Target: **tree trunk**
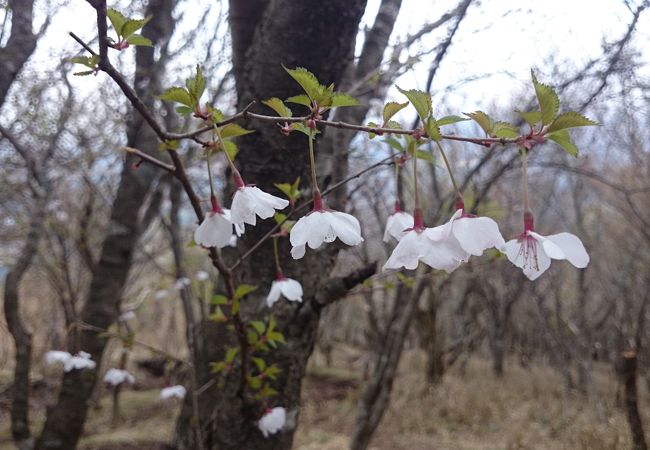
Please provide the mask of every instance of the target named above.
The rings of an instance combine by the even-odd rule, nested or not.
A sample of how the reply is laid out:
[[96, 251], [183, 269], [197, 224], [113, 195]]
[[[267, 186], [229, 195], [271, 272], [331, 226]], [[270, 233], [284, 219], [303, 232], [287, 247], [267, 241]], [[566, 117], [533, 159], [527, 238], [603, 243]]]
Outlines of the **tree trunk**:
[[[107, 234], [104, 241], [99, 260], [94, 270], [87, 300], [80, 314], [81, 322], [103, 330], [109, 328], [118, 317], [122, 292], [132, 261], [134, 249], [142, 229], [138, 213], [143, 205], [152, 184], [158, 175], [158, 170], [152, 166], [144, 164], [137, 168], [133, 166], [138, 158], [126, 155], [119, 187], [114, 202]], [[75, 448], [82, 431], [90, 399], [92, 395], [100, 368], [101, 359], [108, 339], [96, 331], [85, 329], [79, 335], [79, 342], [72, 344], [74, 351], [82, 350], [88, 352], [98, 364], [94, 370], [75, 370], [65, 373], [57, 404], [49, 410], [42, 433], [37, 443], [37, 449], [71, 450]], [[149, 107], [153, 106], [153, 96], [160, 91], [159, 81], [164, 71], [164, 65], [154, 61], [154, 47], [137, 47], [135, 85], [136, 92], [145, 100]], [[175, 5], [175, 0], [150, 0], [146, 15], [153, 15], [153, 19], [144, 27], [143, 34], [151, 39], [155, 44], [165, 46], [175, 26], [171, 13]], [[155, 136], [139, 115], [133, 115], [128, 128], [128, 145], [159, 157], [158, 143]]]
[[[240, 376], [229, 376], [224, 386], [210, 385], [216, 376], [209, 371], [209, 363], [222, 360], [228, 348], [236, 346], [233, 333], [224, 326], [212, 322], [203, 324], [204, 350], [195, 362], [198, 386], [208, 385], [199, 398], [199, 418], [194, 418], [189, 394], [186, 399], [177, 426], [175, 446], [180, 449], [291, 449], [299, 412], [301, 384], [308, 358], [314, 346], [321, 309], [331, 299], [341, 295], [358, 280], [346, 279], [328, 280], [327, 275], [333, 266], [339, 247], [332, 243], [317, 253], [309, 251], [303, 260], [297, 262], [291, 259], [287, 239], [280, 243], [280, 259], [285, 274], [300, 281], [304, 288], [303, 304], [295, 304], [282, 301], [273, 306], [273, 314], [287, 342], [276, 350], [263, 356], [267, 364], [276, 364], [282, 371], [272, 385], [279, 394], [269, 400], [270, 406], [284, 406], [288, 412], [288, 420], [283, 431], [265, 438], [256, 427], [264, 406], [237, 395]], [[365, 9], [365, 0], [302, 1], [274, 0], [263, 2], [255, 0], [231, 0], [229, 16], [233, 46], [233, 64], [240, 109], [252, 101], [273, 97], [286, 98], [301, 92], [300, 86], [281, 68], [302, 66], [314, 73], [322, 84], [339, 83], [355, 40], [360, 19]], [[267, 192], [277, 192], [272, 183], [291, 182], [301, 175], [302, 189], [308, 185], [308, 145], [306, 137], [299, 132], [285, 138], [274, 125], [255, 124], [256, 133], [240, 139], [237, 162], [245, 181], [256, 185]], [[260, 246], [254, 258], [246, 259], [237, 269], [238, 282], [260, 286], [259, 291], [243, 300], [241, 314], [246, 319], [267, 317], [268, 311], [263, 305], [263, 298], [275, 276], [272, 244]], [[263, 221], [253, 228], [248, 227], [238, 249], [241, 253], [256, 243], [272, 226], [272, 221]], [[191, 429], [192, 421], [199, 421], [204, 442], [197, 443]], [[268, 113], [268, 108], [258, 105], [256, 110]]]
[[628, 351], [622, 353], [622, 377], [625, 388], [625, 408], [634, 446], [634, 450], [647, 450], [647, 445], [645, 437], [640, 413], [638, 403], [637, 384], [637, 356], [635, 351]]

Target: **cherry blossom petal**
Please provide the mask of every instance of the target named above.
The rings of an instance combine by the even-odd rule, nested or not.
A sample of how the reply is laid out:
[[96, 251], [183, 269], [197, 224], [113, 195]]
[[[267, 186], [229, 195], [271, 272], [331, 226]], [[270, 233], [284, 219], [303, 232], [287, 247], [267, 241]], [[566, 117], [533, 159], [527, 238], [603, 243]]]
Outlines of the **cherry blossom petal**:
[[566, 256], [563, 250], [557, 245], [546, 237], [532, 231], [528, 231], [528, 235], [534, 238], [537, 242], [541, 243], [543, 248], [545, 252], [550, 258], [560, 260], [566, 259]]
[[304, 244], [292, 247], [291, 254], [293, 259], [300, 259], [304, 257], [306, 250], [306, 248]]
[[405, 235], [404, 230], [414, 227], [414, 219], [411, 214], [404, 212], [397, 212], [390, 215], [387, 220], [383, 241], [389, 243], [391, 236], [398, 241]]
[[281, 287], [278, 281], [273, 281], [271, 288], [268, 295], [267, 296], [266, 301], [267, 305], [269, 308], [273, 306], [273, 304], [277, 302], [280, 298], [282, 291]]
[[232, 234], [232, 224], [224, 214], [211, 212], [206, 214], [204, 220], [199, 227], [195, 230], [194, 239], [197, 244], [206, 247], [213, 247], [222, 248], [228, 245]]
[[589, 264], [590, 258], [581, 240], [576, 236], [570, 233], [563, 232], [558, 234], [547, 236], [547, 240], [551, 241], [561, 249], [569, 262], [578, 268], [585, 268]]
[[510, 262], [522, 269], [524, 274], [532, 281], [537, 279], [550, 267], [551, 259], [545, 252], [543, 244], [539, 246], [540, 242], [532, 237], [520, 239], [514, 239], [507, 242], [504, 247], [506, 255]]
[[48, 351], [45, 356], [46, 356], [46, 361], [48, 365], [57, 363], [61, 363], [65, 364], [68, 360], [72, 358], [72, 356], [69, 352], [63, 351]]
[[186, 392], [185, 386], [180, 385], [176, 385], [168, 387], [162, 389], [160, 393], [160, 398], [164, 400], [174, 397], [181, 399], [185, 398]]
[[285, 408], [281, 407], [275, 407], [266, 413], [258, 422], [258, 427], [265, 437], [267, 437], [271, 434], [275, 434], [283, 428], [286, 421], [286, 412]]
[[104, 379], [103, 379], [105, 383], [115, 386], [119, 385], [125, 382], [132, 384], [135, 382], [135, 379], [128, 371], [120, 369], [112, 368], [105, 373]]
[[487, 217], [461, 217], [453, 222], [452, 232], [464, 250], [474, 256], [481, 256], [485, 250], [492, 247], [499, 248], [506, 244], [495, 221]]
[[348, 245], [357, 245], [364, 241], [361, 235], [360, 222], [353, 216], [346, 213], [336, 211], [326, 212], [328, 221], [336, 236], [343, 242]]
[[295, 301], [302, 302], [303, 290], [301, 285], [297, 280], [286, 278], [281, 281], [281, 290], [283, 295], [290, 301]]
[[444, 270], [450, 273], [460, 266], [463, 262], [467, 262], [469, 258], [469, 253], [464, 250], [456, 239], [450, 236], [448, 239], [441, 240], [437, 242], [433, 242], [427, 249], [427, 251], [421, 259], [421, 261], [435, 269]]
[[279, 198], [265, 192], [254, 186], [245, 186], [238, 189], [234, 195], [231, 207], [231, 211], [232, 221], [237, 224], [246, 223], [252, 225], [256, 225], [256, 216], [265, 219], [273, 216], [276, 209], [284, 209], [289, 203], [287, 200]]
[[419, 232], [415, 230], [411, 230], [406, 233], [398, 243], [391, 255], [384, 265], [383, 270], [404, 268], [410, 270], [416, 269], [420, 260], [427, 252], [428, 247], [432, 245], [432, 241], [427, 238], [423, 232]]

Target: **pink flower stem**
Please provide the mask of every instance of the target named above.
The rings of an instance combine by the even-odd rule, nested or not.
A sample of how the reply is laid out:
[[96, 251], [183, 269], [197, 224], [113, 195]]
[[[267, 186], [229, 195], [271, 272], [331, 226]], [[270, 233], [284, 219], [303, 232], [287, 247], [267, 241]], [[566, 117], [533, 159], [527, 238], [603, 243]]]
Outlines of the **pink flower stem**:
[[527, 212], [532, 217], [532, 211], [530, 207], [529, 200], [528, 182], [527, 169], [527, 150], [524, 148], [522, 148], [522, 188], [523, 198], [524, 216]]
[[418, 181], [417, 158], [418, 160], [417, 155], [413, 155], [412, 160], [413, 158], [413, 168], [414, 186], [415, 208], [415, 209], [416, 214], [419, 208], [421, 210]]
[[423, 216], [423, 212], [422, 208], [418, 207], [417, 206], [414, 210], [414, 225], [413, 229], [417, 231], [421, 231], [425, 229], [424, 221]]

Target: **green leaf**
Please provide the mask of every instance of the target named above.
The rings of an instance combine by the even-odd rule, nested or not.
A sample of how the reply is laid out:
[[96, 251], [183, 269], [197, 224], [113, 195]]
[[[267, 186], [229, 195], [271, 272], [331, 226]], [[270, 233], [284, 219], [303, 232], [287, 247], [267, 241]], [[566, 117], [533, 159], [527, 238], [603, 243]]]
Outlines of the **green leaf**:
[[260, 372], [264, 372], [266, 368], [266, 363], [262, 358], [256, 357], [252, 357], [251, 359], [257, 367]]
[[225, 361], [227, 364], [232, 363], [239, 350], [239, 347], [232, 347], [227, 350], [226, 354]]
[[215, 309], [214, 313], [210, 315], [209, 319], [215, 322], [219, 323], [226, 322], [227, 318], [225, 316], [221, 307], [217, 306]]
[[430, 94], [417, 90], [413, 89], [407, 91], [402, 89], [397, 86], [397, 89], [408, 98], [413, 105], [417, 111], [420, 118], [423, 122], [431, 115], [432, 111], [432, 102]]
[[289, 69], [283, 66], [283, 67], [292, 78], [298, 82], [310, 99], [316, 100], [322, 94], [321, 86], [316, 76], [306, 69], [298, 66], [296, 69]]
[[262, 103], [273, 109], [279, 116], [284, 117], [292, 117], [292, 111], [286, 106], [282, 100], [276, 97], [274, 97], [267, 100], [262, 101]]
[[135, 20], [128, 20], [124, 23], [120, 29], [120, 35], [125, 39], [126, 39], [142, 28], [151, 20], [152, 16], [143, 19]]
[[294, 103], [306, 106], [306, 107], [311, 108], [311, 101], [307, 95], [302, 94], [300, 95], [290, 97], [286, 100], [287, 102]]
[[[291, 124], [291, 128], [296, 131], [298, 131], [308, 136], [312, 136], [312, 131], [311, 129], [307, 127], [302, 123], [301, 123], [296, 122]], [[321, 132], [317, 130], [316, 129], [315, 134], [319, 134]]]
[[173, 87], [168, 89], [159, 96], [158, 97], [162, 100], [175, 102], [180, 103], [184, 105], [193, 109], [196, 105], [196, 103], [192, 101], [192, 99], [189, 93], [186, 89], [179, 87]]
[[176, 112], [181, 115], [186, 116], [190, 114], [194, 111], [193, 109], [187, 106], [179, 106], [175, 108]]
[[431, 152], [423, 150], [416, 150], [416, 157], [421, 160], [434, 164], [435, 162], [434, 156]]
[[250, 285], [246, 284], [242, 284], [237, 287], [234, 296], [234, 300], [238, 300], [249, 294], [257, 289], [257, 286]]
[[288, 183], [274, 183], [274, 186], [280, 190], [282, 192], [288, 197], [290, 198], [292, 193], [292, 185]]
[[559, 110], [559, 98], [555, 91], [550, 86], [540, 83], [537, 79], [533, 71], [531, 69], [531, 74], [537, 98], [540, 106], [541, 114], [541, 119], [543, 126], [551, 123], [556, 116]]
[[99, 57], [94, 55], [92, 56], [81, 56], [70, 58], [70, 62], [78, 64], [81, 64], [92, 69], [95, 69], [99, 61]]
[[582, 115], [576, 112], [570, 111], [572, 112], [566, 112], [557, 116], [550, 125], [547, 131], [550, 133], [560, 130], [577, 127], [588, 126], [593, 126], [598, 125], [598, 123], [589, 119]]
[[251, 321], [250, 324], [257, 332], [257, 333], [261, 335], [265, 332], [266, 328], [265, 322], [261, 321]]
[[519, 131], [515, 126], [508, 123], [499, 121], [494, 123], [493, 131], [493, 135], [500, 138], [517, 138], [519, 135]]
[[228, 299], [226, 296], [219, 294], [213, 296], [210, 303], [214, 305], [225, 305], [228, 303]]
[[256, 390], [260, 388], [261, 386], [261, 381], [260, 379], [256, 377], [248, 376], [247, 378], [248, 384], [252, 390], [253, 389]]
[[458, 122], [470, 120], [471, 119], [461, 117], [456, 115], [449, 115], [443, 117], [439, 119], [437, 119], [438, 127], [442, 126], [456, 123]]
[[427, 118], [425, 124], [425, 128], [429, 137], [436, 142], [441, 142], [442, 138], [439, 126], [435, 118], [431, 116]]
[[400, 103], [396, 102], [389, 102], [385, 104], [383, 111], [383, 117], [384, 123], [388, 123], [392, 117], [396, 114], [401, 110], [408, 106], [409, 102]]
[[392, 121], [388, 121], [385, 125], [386, 128], [397, 129], [402, 129], [402, 127], [400, 123], [390, 120]]
[[195, 77], [190, 78], [186, 80], [186, 86], [191, 96], [194, 100], [197, 105], [205, 90], [206, 84], [205, 78], [202, 73], [200, 66], [197, 63], [196, 68], [196, 73]]
[[118, 11], [110, 7], [107, 11], [107, 16], [116, 32], [121, 37], [121, 30], [123, 26], [127, 21], [126, 17], [124, 16]]
[[225, 139], [237, 137], [253, 133], [256, 131], [254, 130], [249, 130], [245, 129], [239, 125], [234, 123], [230, 123], [222, 127], [220, 130], [221, 137]]
[[266, 367], [265, 374], [270, 379], [274, 380], [276, 379], [278, 374], [281, 373], [281, 370], [277, 365], [273, 364], [272, 365], [267, 368]]
[[258, 334], [253, 331], [248, 331], [247, 334], [247, 341], [249, 345], [255, 345], [258, 341]]
[[229, 140], [225, 140], [223, 141], [224, 151], [227, 153], [231, 160], [235, 159], [237, 155], [239, 150], [236, 144], [233, 142]]
[[286, 342], [284, 336], [279, 332], [278, 332], [272, 331], [274, 332], [269, 332], [267, 335], [268, 340], [273, 343], [278, 342], [285, 344], [286, 344]]
[[576, 146], [571, 142], [569, 134], [567, 130], [559, 130], [554, 132], [546, 135], [547, 137], [555, 142], [563, 148], [569, 154], [574, 157], [578, 157], [578, 150]]
[[222, 372], [225, 367], [225, 363], [222, 361], [218, 362], [214, 362], [210, 364], [211, 368], [211, 372], [215, 374], [220, 374], [218, 373]]
[[541, 121], [541, 111], [535, 111], [525, 112], [517, 110], [515, 112], [527, 123], [532, 127], [533, 127], [538, 123]]
[[339, 107], [356, 106], [360, 105], [359, 101], [350, 95], [345, 93], [339, 92], [332, 94], [330, 107]]
[[487, 114], [482, 111], [477, 111], [469, 113], [463, 113], [476, 122], [485, 132], [486, 134], [490, 135], [494, 134], [492, 132], [494, 126], [494, 122]]
[[152, 47], [153, 45], [151, 40], [139, 34], [133, 34], [125, 40], [131, 45], [138, 46], [145, 46]]
[[396, 139], [391, 137], [388, 137], [384, 139], [385, 144], [386, 143], [391, 147], [400, 152], [404, 152], [405, 150], [401, 142]]
[[287, 219], [287, 215], [282, 213], [276, 212], [273, 217], [277, 224], [279, 225], [283, 224], [286, 220]]
[[[380, 127], [380, 125], [374, 122], [368, 122], [367, 125], [368, 127], [372, 127], [376, 128]], [[371, 140], [375, 138], [377, 135], [377, 134], [372, 132], [368, 132], [368, 136]]]

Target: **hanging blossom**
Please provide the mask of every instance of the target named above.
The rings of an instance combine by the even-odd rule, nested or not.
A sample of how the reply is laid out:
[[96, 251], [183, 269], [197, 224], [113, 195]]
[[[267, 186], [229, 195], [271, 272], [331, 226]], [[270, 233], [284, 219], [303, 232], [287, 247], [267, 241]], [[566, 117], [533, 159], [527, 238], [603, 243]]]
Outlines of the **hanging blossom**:
[[270, 434], [275, 434], [283, 428], [286, 422], [286, 409], [283, 407], [275, 407], [273, 408], [266, 408], [263, 416], [258, 422], [258, 427], [266, 439]]
[[105, 383], [115, 386], [119, 385], [123, 383], [133, 384], [135, 382], [135, 378], [127, 371], [122, 369], [110, 368], [105, 374], [103, 379]]
[[524, 232], [517, 238], [505, 243], [502, 250], [513, 264], [522, 269], [524, 274], [531, 280], [535, 280], [540, 276], [550, 267], [551, 259], [567, 260], [577, 268], [586, 268], [590, 260], [585, 248], [578, 236], [565, 232], [548, 236], [542, 236], [534, 231], [534, 219], [532, 213], [526, 212], [524, 216]]
[[271, 218], [275, 213], [275, 209], [279, 210], [283, 209], [289, 205], [289, 201], [269, 194], [252, 185], [246, 185], [240, 176], [235, 177], [237, 188], [231, 206], [231, 217], [233, 223], [242, 225], [245, 223], [252, 225], [256, 225], [256, 215], [263, 219]]
[[383, 270], [404, 268], [410, 270], [416, 269], [420, 261], [436, 269], [452, 272], [463, 262], [467, 261], [469, 255], [460, 247], [456, 241], [444, 238], [448, 233], [444, 230], [448, 224], [433, 228], [424, 227], [422, 209], [416, 208], [414, 216], [414, 226], [406, 230], [389, 258], [383, 266]]
[[160, 393], [160, 398], [164, 400], [175, 397], [179, 399], [183, 399], [186, 394], [186, 388], [181, 385], [176, 385], [163, 388]]
[[[211, 196], [212, 211], [205, 214], [204, 221], [196, 228], [194, 235], [194, 242], [207, 248], [213, 247], [222, 248], [232, 244], [231, 238], [233, 235], [233, 222], [231, 219], [231, 211], [220, 206], [215, 196]], [[244, 233], [243, 225], [235, 225], [235, 233], [239, 236]]]
[[201, 281], [205, 281], [209, 279], [209, 275], [208, 272], [201, 270], [197, 272], [196, 276], [197, 280]]
[[412, 215], [401, 210], [399, 202], [395, 202], [395, 212], [388, 217], [384, 234], [383, 239], [384, 242], [389, 242], [391, 237], [398, 241], [403, 237], [405, 231], [414, 228], [414, 219]]
[[495, 248], [500, 249], [505, 243], [497, 224], [493, 219], [486, 217], [478, 217], [465, 212], [464, 203], [459, 199], [456, 203], [456, 211], [452, 216], [449, 222], [443, 226], [437, 234], [440, 238], [455, 241], [466, 252], [470, 255], [477, 256], [481, 256], [486, 249], [491, 248]]
[[330, 210], [324, 208], [319, 194], [314, 195], [314, 209], [309, 213], [298, 220], [296, 224], [292, 227], [290, 234], [290, 241], [292, 245], [291, 255], [295, 259], [300, 259], [304, 256], [307, 245], [314, 250], [324, 243], [332, 243], [337, 237], [344, 243], [351, 246], [357, 245], [363, 242], [359, 221], [353, 216], [346, 213]]
[[280, 299], [281, 295], [285, 297], [287, 300], [292, 301], [302, 302], [303, 289], [300, 283], [293, 279], [284, 277], [283, 273], [279, 271], [275, 281], [273, 281], [269, 294], [267, 295], [266, 302], [269, 308]]
[[96, 367], [96, 363], [91, 359], [91, 355], [89, 353], [82, 351], [73, 356], [69, 352], [63, 351], [50, 351], [46, 353], [46, 360], [47, 364], [63, 363], [65, 373], [74, 370], [93, 369]]

